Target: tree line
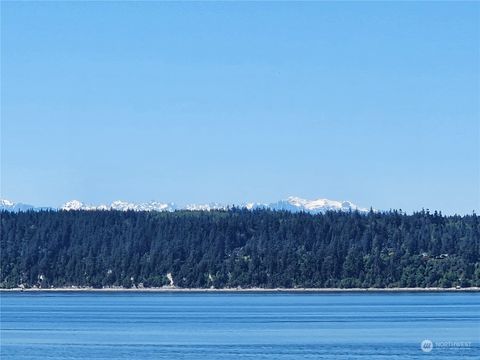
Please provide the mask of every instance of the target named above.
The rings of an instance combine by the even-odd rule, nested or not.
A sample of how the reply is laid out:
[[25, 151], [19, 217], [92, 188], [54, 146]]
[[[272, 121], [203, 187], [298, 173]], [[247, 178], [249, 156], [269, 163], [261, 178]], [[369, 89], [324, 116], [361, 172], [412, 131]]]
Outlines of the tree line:
[[209, 211], [143, 212], [125, 211], [31, 211], [15, 213], [0, 212], [0, 284], [0, 288], [27, 287], [149, 287], [174, 286], [186, 288], [253, 288], [304, 288], [431, 287], [480, 286], [480, 223], [477, 215], [451, 216], [423, 211], [408, 215], [398, 211], [362, 214], [358, 212], [330, 212], [316, 215], [283, 211], [234, 209]]

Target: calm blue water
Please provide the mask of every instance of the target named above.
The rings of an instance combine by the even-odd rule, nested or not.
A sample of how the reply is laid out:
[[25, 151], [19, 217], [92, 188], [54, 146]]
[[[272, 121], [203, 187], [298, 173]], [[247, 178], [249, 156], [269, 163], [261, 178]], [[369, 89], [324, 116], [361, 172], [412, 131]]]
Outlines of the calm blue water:
[[[480, 351], [480, 295], [463, 293], [404, 293], [400, 294], [368, 293], [301, 294], [257, 293], [252, 294], [202, 293], [42, 293], [1, 293], [1, 359], [239, 359], [392, 359], [429, 359], [478, 358]], [[425, 339], [433, 340], [434, 348], [429, 354], [421, 351], [420, 342]]]

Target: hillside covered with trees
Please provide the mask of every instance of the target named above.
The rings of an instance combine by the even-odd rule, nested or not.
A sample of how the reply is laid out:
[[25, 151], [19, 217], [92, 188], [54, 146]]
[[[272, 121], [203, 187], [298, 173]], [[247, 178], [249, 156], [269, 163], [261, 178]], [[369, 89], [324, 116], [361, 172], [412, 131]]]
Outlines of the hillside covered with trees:
[[158, 287], [172, 284], [187, 288], [225, 288], [240, 287], [285, 288], [302, 287], [313, 288], [336, 287], [425, 287], [480, 286], [480, 223], [477, 215], [459, 216], [444, 216], [438, 213], [419, 212], [409, 216], [398, 212], [361, 214], [356, 212], [331, 212], [321, 215], [263, 210], [232, 209], [227, 211], [128, 212], [116, 211], [48, 211], [11, 213], [1, 212], [1, 264], [0, 287], [45, 287], [90, 286], [95, 288], [116, 286], [131, 287]]

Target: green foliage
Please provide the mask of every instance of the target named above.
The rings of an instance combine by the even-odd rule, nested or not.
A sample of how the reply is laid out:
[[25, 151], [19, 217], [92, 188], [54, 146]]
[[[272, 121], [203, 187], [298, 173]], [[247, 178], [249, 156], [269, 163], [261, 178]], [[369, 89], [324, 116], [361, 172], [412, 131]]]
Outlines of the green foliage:
[[171, 284], [167, 274], [171, 273], [175, 286], [202, 288], [247, 287], [261, 287], [266, 288], [321, 287], [425, 287], [480, 286], [480, 269], [479, 256], [480, 224], [476, 215], [460, 216], [445, 216], [423, 212], [407, 215], [397, 212], [367, 214], [334, 212], [318, 215], [260, 210], [253, 211], [234, 209], [227, 211], [179, 211], [172, 213], [120, 211], [50, 211], [14, 213], [0, 212], [1, 228], [0, 287], [9, 288], [21, 285], [43, 287], [90, 286], [97, 288], [115, 286], [159, 287]]

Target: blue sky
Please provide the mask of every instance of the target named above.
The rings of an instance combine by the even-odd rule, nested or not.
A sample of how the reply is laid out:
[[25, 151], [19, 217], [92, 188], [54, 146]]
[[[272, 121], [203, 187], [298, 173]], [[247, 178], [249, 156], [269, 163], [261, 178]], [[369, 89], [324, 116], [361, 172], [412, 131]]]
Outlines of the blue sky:
[[181, 3], [59, 2], [38, 3], [2, 2], [2, 70], [1, 197], [37, 205], [58, 205], [72, 198], [94, 203], [123, 199], [132, 201], [217, 202], [272, 201], [291, 196], [345, 200], [381, 209], [400, 208], [409, 211], [423, 208], [438, 209], [446, 213], [469, 213], [480, 208], [479, 143], [479, 3], [384, 3]]

